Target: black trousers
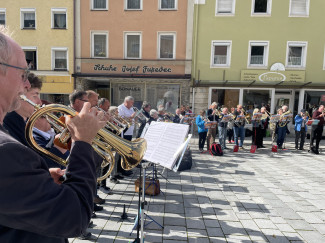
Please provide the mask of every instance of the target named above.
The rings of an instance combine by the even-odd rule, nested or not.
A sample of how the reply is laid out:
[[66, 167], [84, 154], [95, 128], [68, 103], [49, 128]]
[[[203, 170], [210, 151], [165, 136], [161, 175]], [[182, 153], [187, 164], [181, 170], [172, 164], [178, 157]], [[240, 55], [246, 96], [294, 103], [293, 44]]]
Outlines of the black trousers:
[[300, 144], [299, 149], [303, 149], [306, 135], [306, 131], [305, 128], [301, 128], [301, 131], [295, 131], [295, 148], [298, 149], [299, 140], [300, 140]]
[[263, 146], [263, 129], [260, 127], [253, 127], [252, 136], [252, 145], [256, 145], [259, 148]]
[[202, 150], [203, 150], [207, 135], [207, 132], [200, 132], [199, 135], [199, 149]]
[[229, 143], [231, 140], [234, 140], [234, 133], [233, 129], [227, 129], [227, 134]]
[[315, 147], [317, 151], [319, 148], [319, 144], [322, 137], [323, 129], [323, 125], [321, 126], [317, 126], [313, 132], [313, 136], [311, 140], [311, 148], [313, 145], [315, 139], [316, 141], [316, 145]]

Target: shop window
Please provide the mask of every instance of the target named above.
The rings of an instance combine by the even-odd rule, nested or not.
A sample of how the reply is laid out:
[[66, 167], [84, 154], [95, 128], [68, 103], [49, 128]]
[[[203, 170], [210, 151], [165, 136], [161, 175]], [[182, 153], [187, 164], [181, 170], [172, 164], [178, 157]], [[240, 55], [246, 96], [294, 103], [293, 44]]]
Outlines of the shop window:
[[34, 9], [21, 9], [21, 28], [24, 29], [35, 29], [36, 27], [36, 10]]
[[125, 0], [126, 2], [126, 10], [141, 10], [142, 6], [142, 0]]
[[270, 15], [271, 13], [271, 4], [272, 0], [252, 0], [252, 15], [261, 15], [265, 16], [266, 15]]
[[6, 24], [6, 10], [5, 9], [1, 9], [0, 7], [0, 25], [1, 25], [5, 26]]
[[67, 27], [67, 18], [66, 9], [52, 9], [52, 28], [57, 29], [66, 29]]
[[305, 68], [306, 62], [305, 64], [306, 57], [306, 53], [307, 43], [305, 42], [288, 42], [287, 51], [287, 55], [286, 66], [288, 67], [292, 67]]
[[52, 103], [59, 104], [68, 105], [70, 104], [69, 99], [69, 95], [67, 94], [44, 94], [42, 93], [41, 92], [40, 97], [42, 101], [46, 101]]
[[92, 10], [108, 10], [108, 1], [106, 0], [92, 0]]
[[175, 113], [176, 109], [180, 106], [179, 102], [180, 94], [180, 85], [178, 84], [147, 84], [147, 100], [151, 105], [153, 109], [158, 109], [159, 105], [163, 105], [166, 111], [171, 113]]
[[23, 48], [25, 54], [26, 60], [28, 67], [29, 70], [37, 70], [37, 52], [36, 48], [28, 49]]
[[260, 108], [263, 106], [267, 106], [271, 107], [271, 90], [249, 90], [245, 89], [244, 91], [243, 89], [243, 105], [245, 109], [248, 113], [252, 113], [254, 109], [255, 106], [258, 106]]
[[163, 33], [165, 34], [159, 34], [159, 58], [164, 59], [174, 59], [175, 57], [175, 34], [169, 34]]
[[289, 15], [291, 17], [308, 17], [309, 15], [309, 0], [290, 0], [290, 4]]
[[117, 106], [123, 103], [124, 102], [124, 98], [128, 96], [132, 96], [133, 97], [135, 102], [134, 105], [135, 106], [140, 109], [144, 100], [145, 96], [145, 87], [144, 83], [112, 83], [111, 86], [111, 105]]
[[216, 15], [234, 15], [235, 13], [235, 0], [216, 0]]
[[231, 107], [236, 107], [239, 103], [239, 94], [240, 90], [238, 89], [212, 89], [211, 96], [211, 103], [213, 102], [217, 102], [219, 108], [223, 106], [228, 108], [229, 111]]
[[230, 67], [231, 47], [231, 41], [227, 42], [219, 41], [213, 41], [212, 44], [212, 54], [211, 67]]
[[67, 53], [67, 48], [53, 48], [52, 51], [52, 69], [55, 71], [66, 71], [68, 70]]
[[249, 60], [249, 66], [254, 67], [267, 67], [268, 63], [267, 64], [268, 56], [268, 42], [250, 42], [250, 44], [249, 49], [250, 47], [249, 55], [250, 53]]
[[162, 10], [176, 10], [177, 6], [176, 8], [177, 4], [177, 0], [160, 0], [160, 2], [159, 9]]
[[92, 33], [92, 57], [95, 58], [107, 58], [108, 56], [108, 33], [104, 33], [94, 32], [96, 33]]
[[320, 105], [325, 105], [325, 90], [319, 91], [307, 91], [306, 89], [304, 97], [304, 103], [303, 108], [307, 110], [310, 115], [311, 117], [313, 113], [319, 106]]
[[139, 33], [126, 33], [125, 36], [125, 58], [130, 59], [140, 59], [141, 57], [141, 34]]

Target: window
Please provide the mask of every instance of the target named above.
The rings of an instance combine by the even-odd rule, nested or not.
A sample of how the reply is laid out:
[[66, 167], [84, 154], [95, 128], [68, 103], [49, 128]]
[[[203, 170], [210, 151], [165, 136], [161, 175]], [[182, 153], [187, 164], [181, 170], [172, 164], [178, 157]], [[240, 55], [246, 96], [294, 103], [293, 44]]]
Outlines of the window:
[[211, 67], [230, 67], [231, 47], [231, 41], [212, 41], [212, 50]]
[[66, 48], [52, 48], [52, 69], [55, 71], [66, 71], [68, 70], [67, 53], [68, 49]]
[[255, 16], [270, 16], [271, 12], [271, 8], [272, 0], [252, 0], [252, 15]]
[[0, 8], [0, 25], [4, 25], [5, 27], [6, 23], [6, 9]]
[[216, 0], [216, 15], [234, 15], [235, 11], [235, 0]]
[[286, 66], [289, 67], [305, 68], [306, 64], [306, 56], [307, 42], [288, 42], [287, 49], [287, 53]]
[[125, 33], [125, 58], [136, 59], [140, 59], [141, 57], [141, 33]]
[[243, 100], [242, 104], [245, 108], [245, 109], [248, 114], [252, 114], [254, 109], [254, 105], [258, 104], [259, 105], [265, 104], [263, 105], [271, 104], [272, 90], [254, 89], [244, 89], [243, 92]]
[[106, 0], [91, 0], [92, 2], [92, 10], [108, 10], [108, 1]]
[[240, 89], [228, 89], [218, 88], [216, 89], [212, 89], [211, 92], [211, 97], [210, 104], [213, 102], [217, 102], [219, 105], [220, 108], [223, 105], [227, 107], [229, 112], [230, 112], [231, 107], [235, 107], [240, 103], [239, 101], [240, 93]]
[[22, 47], [23, 50], [25, 54], [26, 60], [28, 67], [29, 70], [37, 70], [37, 48], [35, 47]]
[[129, 10], [141, 10], [142, 8], [142, 0], [125, 0], [126, 6], [126, 8], [124, 9]]
[[108, 56], [108, 33], [106, 32], [96, 32], [92, 33], [92, 57], [95, 58], [107, 58]]
[[35, 29], [36, 27], [36, 10], [34, 9], [21, 9], [21, 28], [24, 29]]
[[305, 17], [309, 16], [309, 0], [290, 0], [290, 3], [289, 16], [294, 17]]
[[177, 8], [177, 0], [160, 0], [160, 2], [159, 9], [162, 10], [176, 10]]
[[164, 59], [174, 59], [175, 57], [175, 34], [161, 33], [159, 35], [158, 33], [159, 39], [159, 58]]
[[268, 50], [269, 42], [264, 42], [250, 41], [249, 44], [249, 60], [248, 62], [250, 67], [267, 67], [268, 63]]
[[52, 9], [52, 28], [57, 29], [67, 29], [67, 18], [66, 9], [64, 8], [60, 9]]

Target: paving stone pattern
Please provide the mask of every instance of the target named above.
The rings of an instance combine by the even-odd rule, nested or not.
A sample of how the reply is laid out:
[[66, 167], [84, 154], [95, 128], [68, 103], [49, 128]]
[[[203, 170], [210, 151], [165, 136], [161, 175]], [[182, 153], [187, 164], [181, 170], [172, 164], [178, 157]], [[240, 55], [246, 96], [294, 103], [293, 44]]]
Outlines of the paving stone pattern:
[[[266, 148], [257, 150], [255, 154], [249, 153], [249, 145], [246, 150], [233, 153], [230, 149], [225, 151], [225, 155], [221, 157], [212, 157], [209, 153], [201, 154], [198, 150], [197, 139], [192, 139], [191, 148], [193, 156], [193, 166], [191, 170], [175, 173], [171, 171], [165, 171], [163, 175], [168, 178], [168, 182], [159, 175], [162, 193], [158, 196], [146, 197], [148, 203], [145, 207], [145, 212], [159, 223], [163, 225], [163, 229], [154, 223], [148, 224], [145, 229], [145, 242], [161, 242], [165, 243], [184, 242], [202, 243], [209, 242], [269, 242], [273, 243], [294, 242], [325, 243], [325, 160], [324, 156], [325, 150], [323, 145], [320, 155], [311, 154], [306, 151], [295, 151], [292, 138], [285, 145], [290, 149], [272, 153], [270, 141], [265, 142]], [[120, 181], [120, 185], [107, 184], [113, 189], [114, 195], [109, 195], [99, 192], [100, 197], [107, 199], [103, 211], [97, 213], [97, 218], [93, 219], [95, 226], [89, 230], [93, 235], [93, 239], [89, 241], [83, 241], [76, 239], [68, 239], [72, 242], [132, 242], [136, 237], [136, 229], [131, 233], [135, 217], [137, 213], [138, 195], [134, 190], [134, 182], [138, 175], [138, 169], [134, 169], [134, 176]], [[122, 221], [120, 217], [123, 211], [124, 204], [130, 219]], [[232, 144], [227, 146], [232, 149]], [[147, 217], [146, 223], [150, 222]]]

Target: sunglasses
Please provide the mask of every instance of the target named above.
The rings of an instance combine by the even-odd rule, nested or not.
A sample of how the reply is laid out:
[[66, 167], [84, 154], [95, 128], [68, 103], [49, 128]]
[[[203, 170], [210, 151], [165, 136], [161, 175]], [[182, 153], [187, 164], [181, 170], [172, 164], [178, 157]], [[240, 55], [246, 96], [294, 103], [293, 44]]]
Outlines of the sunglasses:
[[1, 65], [17, 69], [21, 70], [25, 71], [24, 72], [21, 77], [23, 82], [25, 83], [27, 81], [28, 77], [28, 76], [30, 72], [28, 69], [29, 68], [23, 68], [15, 66], [0, 62], [0, 66]]

